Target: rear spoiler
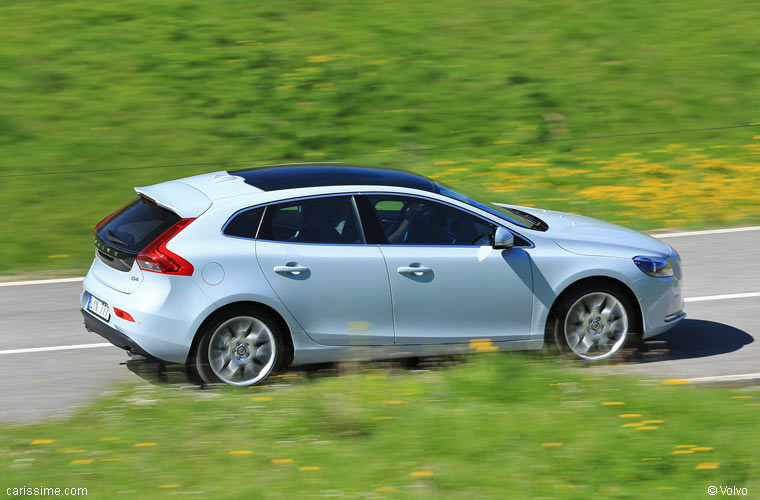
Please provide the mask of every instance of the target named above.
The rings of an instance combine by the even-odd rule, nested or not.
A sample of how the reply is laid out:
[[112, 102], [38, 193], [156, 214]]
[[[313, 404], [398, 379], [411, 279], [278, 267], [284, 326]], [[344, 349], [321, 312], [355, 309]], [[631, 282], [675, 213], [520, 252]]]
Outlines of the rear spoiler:
[[182, 218], [196, 218], [206, 211], [212, 204], [211, 200], [199, 190], [181, 181], [169, 181], [150, 186], [134, 188], [137, 193], [150, 199], [160, 206], [172, 211]]

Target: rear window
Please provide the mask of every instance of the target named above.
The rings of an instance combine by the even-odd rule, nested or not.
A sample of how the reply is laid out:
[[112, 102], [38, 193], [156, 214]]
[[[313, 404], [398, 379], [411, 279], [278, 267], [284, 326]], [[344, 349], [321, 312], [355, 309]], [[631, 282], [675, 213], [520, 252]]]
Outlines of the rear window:
[[161, 234], [179, 221], [180, 217], [168, 210], [143, 197], [139, 197], [116, 214], [98, 231], [97, 236], [109, 246], [136, 254], [141, 251]]

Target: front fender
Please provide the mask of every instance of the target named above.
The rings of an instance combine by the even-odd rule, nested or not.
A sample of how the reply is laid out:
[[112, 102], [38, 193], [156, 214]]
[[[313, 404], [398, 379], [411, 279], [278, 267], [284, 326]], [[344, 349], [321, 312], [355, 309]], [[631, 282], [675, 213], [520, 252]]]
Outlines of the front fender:
[[632, 260], [616, 257], [584, 256], [565, 251], [554, 242], [548, 243], [529, 250], [531, 257], [534, 289], [533, 307], [534, 311], [531, 329], [531, 340], [543, 339], [547, 320], [552, 307], [558, 298], [567, 288], [584, 279], [598, 277], [612, 279], [629, 289], [638, 298], [635, 283], [643, 277]]

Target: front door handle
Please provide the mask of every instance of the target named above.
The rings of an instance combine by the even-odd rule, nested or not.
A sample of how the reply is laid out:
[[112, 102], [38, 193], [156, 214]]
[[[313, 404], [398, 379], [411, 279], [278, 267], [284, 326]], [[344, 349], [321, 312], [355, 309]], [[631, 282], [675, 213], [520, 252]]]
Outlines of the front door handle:
[[397, 268], [397, 272], [401, 274], [413, 274], [417, 276], [422, 276], [423, 274], [432, 272], [431, 268], [420, 266], [412, 267], [414, 266], [403, 266]]
[[298, 275], [309, 271], [309, 268], [305, 266], [293, 265], [286, 265], [284, 266], [275, 266], [273, 269], [275, 273], [282, 274], [293, 274]]

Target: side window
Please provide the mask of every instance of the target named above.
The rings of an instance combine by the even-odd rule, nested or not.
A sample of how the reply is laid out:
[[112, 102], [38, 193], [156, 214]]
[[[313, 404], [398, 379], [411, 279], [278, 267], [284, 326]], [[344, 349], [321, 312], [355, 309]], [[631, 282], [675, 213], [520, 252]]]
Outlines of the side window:
[[490, 244], [490, 238], [495, 226], [487, 221], [451, 206], [422, 198], [393, 195], [368, 195], [368, 199], [376, 214], [385, 236], [389, 244], [428, 245], [470, 245], [477, 246]]
[[247, 210], [234, 215], [232, 219], [227, 223], [223, 231], [223, 235], [246, 238], [255, 238], [264, 211], [264, 207], [260, 207], [253, 209]]
[[364, 239], [352, 198], [347, 195], [337, 197], [327, 197], [299, 200], [270, 205], [267, 210], [257, 238], [275, 241], [298, 243], [345, 244], [359, 244], [364, 243]]

